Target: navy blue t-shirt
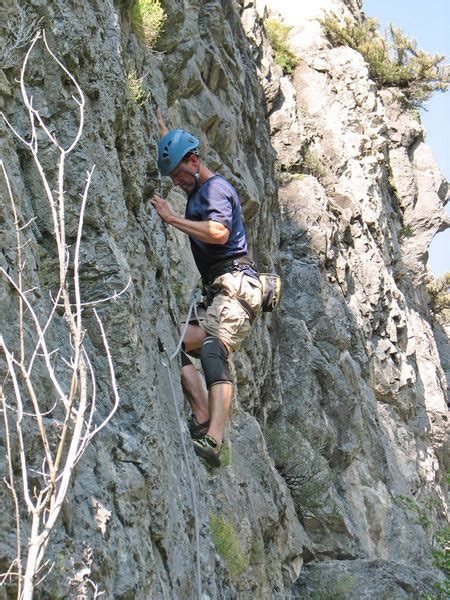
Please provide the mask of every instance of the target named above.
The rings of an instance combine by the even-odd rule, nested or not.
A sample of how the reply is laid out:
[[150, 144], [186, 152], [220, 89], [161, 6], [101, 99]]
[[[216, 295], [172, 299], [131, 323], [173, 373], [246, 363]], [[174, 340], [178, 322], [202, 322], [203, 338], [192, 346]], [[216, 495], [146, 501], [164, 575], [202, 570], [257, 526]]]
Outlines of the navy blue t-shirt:
[[209, 179], [189, 196], [185, 212], [185, 218], [194, 221], [206, 221], [211, 220], [223, 224], [230, 232], [229, 238], [225, 244], [209, 244], [189, 236], [194, 259], [202, 277], [206, 282], [209, 269], [216, 264], [234, 256], [247, 254], [247, 243], [245, 231], [241, 216], [241, 206], [236, 190], [226, 179], [219, 175], [215, 175]]

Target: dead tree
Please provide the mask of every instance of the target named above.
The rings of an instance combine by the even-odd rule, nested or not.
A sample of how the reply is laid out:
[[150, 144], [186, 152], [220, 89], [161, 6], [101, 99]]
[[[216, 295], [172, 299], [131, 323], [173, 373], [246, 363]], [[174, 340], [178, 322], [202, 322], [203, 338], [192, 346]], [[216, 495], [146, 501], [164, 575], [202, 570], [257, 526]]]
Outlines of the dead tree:
[[[5, 180], [14, 221], [16, 244], [16, 259], [13, 271], [0, 268], [0, 274], [17, 298], [17, 338], [8, 341], [0, 334], [0, 353], [3, 357], [6, 376], [0, 387], [0, 408], [2, 412], [7, 463], [7, 471], [4, 482], [10, 492], [15, 519], [17, 539], [16, 556], [8, 571], [0, 576], [0, 584], [17, 581], [18, 599], [31, 600], [36, 584], [46, 575], [51, 565], [45, 559], [50, 536], [66, 498], [73, 471], [92, 439], [110, 420], [118, 409], [119, 398], [111, 355], [102, 323], [95, 306], [111, 297], [87, 303], [82, 302], [80, 286], [80, 248], [82, 239], [83, 219], [94, 167], [88, 172], [80, 203], [76, 242], [70, 246], [66, 237], [66, 189], [65, 162], [80, 140], [83, 129], [85, 106], [83, 93], [74, 77], [51, 50], [43, 31], [35, 36], [27, 53], [21, 70], [20, 85], [23, 102], [28, 112], [31, 130], [25, 139], [2, 113], [3, 120], [16, 137], [28, 148], [39, 176], [48, 206], [58, 263], [58, 287], [49, 298], [47, 312], [43, 315], [42, 306], [37, 307], [35, 290], [26, 289], [24, 251], [30, 224], [22, 222], [4, 163], [0, 161], [1, 175]], [[39, 39], [43, 40], [46, 51], [73, 84], [75, 92], [72, 97], [78, 116], [78, 128], [72, 142], [64, 146], [53, 131], [45, 122], [27, 89], [26, 72], [31, 53]], [[96, 411], [96, 388], [94, 368], [85, 343], [84, 312], [89, 309], [93, 311], [102, 339], [109, 372], [111, 396], [107, 413], [100, 420]], [[46, 174], [40, 152], [43, 138], [49, 141], [57, 158], [57, 187], [53, 189]], [[50, 346], [49, 333], [54, 322], [65, 327], [66, 338], [57, 349]], [[38, 364], [52, 388], [52, 406], [48, 407], [48, 397], [44, 398], [36, 373]], [[40, 451], [39, 468], [35, 456], [32, 466], [27, 449], [31, 444]], [[14, 468], [14, 457], [18, 454], [21, 468]], [[65, 364], [64, 378], [58, 365]]]

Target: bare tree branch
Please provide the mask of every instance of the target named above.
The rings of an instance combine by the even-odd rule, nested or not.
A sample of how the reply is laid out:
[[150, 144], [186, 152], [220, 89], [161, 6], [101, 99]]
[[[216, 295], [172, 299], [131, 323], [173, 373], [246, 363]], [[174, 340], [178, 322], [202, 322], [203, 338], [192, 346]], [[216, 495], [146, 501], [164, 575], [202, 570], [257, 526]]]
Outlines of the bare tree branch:
[[[32, 600], [34, 588], [48, 576], [49, 564], [44, 559], [50, 536], [65, 501], [74, 469], [94, 436], [110, 422], [120, 403], [112, 358], [102, 322], [97, 312], [93, 310], [100, 331], [108, 366], [113, 403], [99, 423], [95, 425], [97, 390], [94, 364], [85, 347], [86, 332], [83, 325], [83, 310], [111, 299], [116, 299], [126, 291], [131, 282], [120, 292], [93, 302], [83, 302], [80, 283], [80, 256], [84, 216], [94, 169], [88, 170], [81, 200], [75, 247], [70, 250], [66, 238], [66, 181], [65, 170], [66, 158], [80, 141], [84, 123], [84, 95], [76, 80], [51, 50], [43, 30], [35, 35], [25, 57], [20, 74], [20, 87], [23, 101], [28, 111], [32, 138], [28, 142], [11, 124], [4, 115], [0, 113], [10, 130], [30, 151], [47, 199], [59, 264], [59, 282], [55, 297], [50, 296], [50, 310], [45, 316], [42, 304], [38, 305], [35, 288], [25, 289], [25, 268], [30, 239], [22, 239], [33, 218], [22, 224], [5, 166], [2, 160], [0, 165], [8, 190], [15, 228], [17, 280], [2, 267], [0, 272], [17, 296], [18, 304], [17, 324], [19, 333], [19, 350], [17, 358], [12, 350], [14, 344], [8, 344], [0, 335], [0, 350], [6, 359], [7, 376], [0, 390], [0, 398], [5, 430], [8, 474], [3, 480], [12, 497], [16, 519], [17, 555], [6, 573], [0, 575], [0, 582], [16, 577], [20, 600]], [[27, 89], [26, 80], [27, 67], [34, 48], [41, 38], [51, 57], [75, 86], [76, 92], [73, 96], [80, 122], [73, 138], [66, 149], [45, 122]], [[40, 128], [57, 152], [57, 186], [53, 192], [39, 155], [38, 132]], [[21, 493], [12, 468], [11, 432], [8, 415], [15, 415], [21, 473]], [[66, 324], [67, 338], [54, 350], [49, 349], [48, 336], [55, 322]], [[57, 398], [50, 399], [42, 394], [37, 366], [44, 366]], [[34, 464], [28, 464], [26, 440], [30, 436], [37, 436], [40, 441], [41, 456], [33, 455]], [[95, 599], [102, 594], [89, 578], [83, 582], [91, 586]], [[21, 544], [27, 542], [26, 567], [22, 566]], [[25, 521], [21, 503], [25, 503], [29, 519]], [[12, 401], [7, 402], [6, 389], [11, 389]], [[56, 425], [61, 428], [57, 435], [50, 429]], [[57, 313], [59, 307], [63, 307], [63, 320]], [[62, 374], [58, 364], [69, 369]], [[32, 405], [32, 411], [24, 409]], [[53, 406], [48, 409], [49, 399]]]

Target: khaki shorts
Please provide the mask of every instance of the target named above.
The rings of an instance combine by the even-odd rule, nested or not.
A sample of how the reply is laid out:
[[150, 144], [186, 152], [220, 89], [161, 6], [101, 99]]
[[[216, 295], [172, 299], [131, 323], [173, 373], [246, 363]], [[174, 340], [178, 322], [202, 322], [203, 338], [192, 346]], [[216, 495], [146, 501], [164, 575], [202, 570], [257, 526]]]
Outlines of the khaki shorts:
[[242, 272], [232, 272], [218, 276], [213, 283], [213, 288], [220, 288], [222, 291], [214, 296], [212, 304], [207, 307], [201, 303], [197, 308], [197, 316], [192, 316], [190, 323], [195, 322], [209, 335], [219, 338], [231, 351], [235, 351], [242, 342], [249, 330], [251, 325], [249, 316], [238, 300], [240, 298], [248, 303], [255, 313], [259, 315], [262, 299], [262, 286], [259, 280]]

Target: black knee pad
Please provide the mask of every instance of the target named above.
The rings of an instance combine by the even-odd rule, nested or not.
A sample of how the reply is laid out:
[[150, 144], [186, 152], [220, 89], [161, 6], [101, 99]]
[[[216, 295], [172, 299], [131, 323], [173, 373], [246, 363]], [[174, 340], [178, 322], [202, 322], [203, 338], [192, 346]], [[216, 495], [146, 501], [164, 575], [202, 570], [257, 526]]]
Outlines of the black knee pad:
[[181, 367], [192, 365], [192, 363], [189, 357], [189, 355], [195, 358], [200, 358], [200, 352], [198, 351], [191, 351], [188, 353], [186, 352], [184, 343], [182, 343], [181, 348], [180, 354], [181, 358]]
[[192, 363], [185, 351], [182, 349], [180, 353], [181, 357], [181, 366], [182, 368], [189, 365], [192, 365]]
[[213, 385], [217, 383], [232, 383], [232, 379], [228, 363], [229, 352], [222, 341], [215, 337], [207, 337], [204, 341], [202, 346], [200, 358], [205, 377], [206, 383], [208, 389]]

